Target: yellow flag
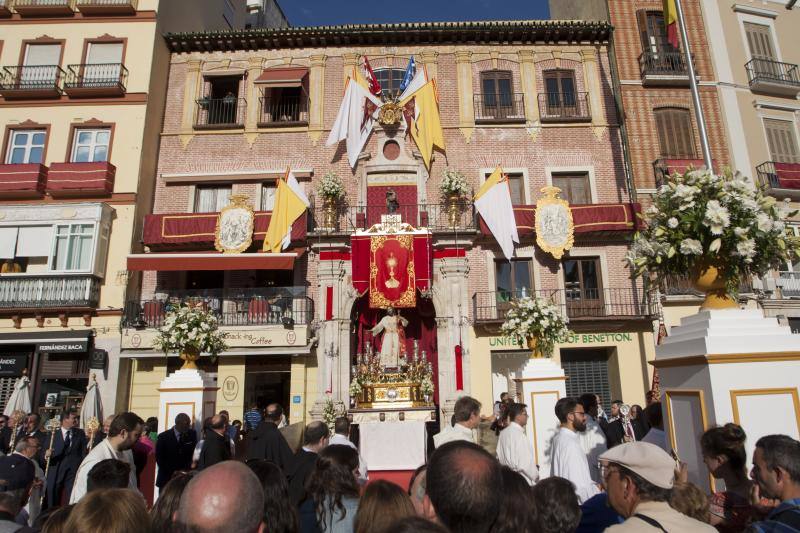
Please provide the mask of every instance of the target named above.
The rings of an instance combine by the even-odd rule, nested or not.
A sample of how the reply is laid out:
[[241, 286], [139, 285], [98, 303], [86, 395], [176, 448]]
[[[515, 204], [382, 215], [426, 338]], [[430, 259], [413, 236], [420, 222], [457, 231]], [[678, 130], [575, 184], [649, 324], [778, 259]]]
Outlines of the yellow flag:
[[445, 144], [436, 97], [435, 85], [430, 81], [400, 104], [403, 107], [411, 98], [415, 98], [415, 113], [417, 117], [411, 128], [411, 134], [419, 149], [426, 167], [429, 170], [434, 147], [438, 147], [444, 151]]
[[497, 166], [493, 173], [488, 177], [482, 185], [479, 190], [476, 194], [474, 199], [477, 200], [483, 196], [489, 189], [498, 184], [503, 180], [503, 176], [501, 167]]
[[287, 180], [282, 179], [278, 180], [274, 207], [264, 242], [263, 251], [267, 252], [278, 253], [287, 247], [291, 240], [291, 226], [306, 210], [309, 204], [302, 190], [293, 175], [289, 173]]
[[675, 0], [662, 0], [663, 15], [666, 31], [667, 40], [673, 47], [678, 48], [679, 44], [678, 37], [678, 30], [677, 26], [678, 18]]
[[351, 78], [358, 84], [368, 91], [369, 91], [369, 86], [366, 80], [360, 71], [357, 66], [353, 66], [353, 70]]

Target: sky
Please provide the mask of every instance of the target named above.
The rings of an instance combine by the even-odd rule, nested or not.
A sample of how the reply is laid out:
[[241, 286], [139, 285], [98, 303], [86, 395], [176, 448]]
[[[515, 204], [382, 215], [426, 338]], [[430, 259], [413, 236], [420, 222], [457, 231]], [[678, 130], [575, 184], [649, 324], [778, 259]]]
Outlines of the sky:
[[501, 20], [514, 19], [543, 19], [548, 18], [547, 0], [405, 0], [401, 2], [395, 0], [277, 0], [292, 26], [309, 26], [355, 24], [436, 21]]

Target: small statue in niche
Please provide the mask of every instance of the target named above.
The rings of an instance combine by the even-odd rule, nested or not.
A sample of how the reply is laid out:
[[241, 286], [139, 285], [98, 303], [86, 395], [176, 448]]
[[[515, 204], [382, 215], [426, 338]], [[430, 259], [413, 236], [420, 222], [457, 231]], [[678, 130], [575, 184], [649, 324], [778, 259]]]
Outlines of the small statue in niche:
[[397, 193], [392, 189], [386, 190], [386, 205], [388, 214], [392, 214], [396, 213], [399, 208], [399, 203], [397, 197]]

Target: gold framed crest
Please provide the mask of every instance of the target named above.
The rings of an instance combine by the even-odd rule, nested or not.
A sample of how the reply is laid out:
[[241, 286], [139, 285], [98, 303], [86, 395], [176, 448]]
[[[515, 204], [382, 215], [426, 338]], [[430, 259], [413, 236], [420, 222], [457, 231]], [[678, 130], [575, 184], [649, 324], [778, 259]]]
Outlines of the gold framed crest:
[[215, 248], [222, 253], [241, 253], [251, 245], [254, 227], [254, 210], [246, 201], [250, 198], [246, 195], [231, 195], [229, 204], [220, 210], [217, 220], [215, 235]]
[[561, 189], [552, 185], [539, 189], [545, 196], [539, 198], [536, 203], [535, 220], [536, 244], [544, 251], [550, 254], [556, 259], [561, 259], [565, 252], [572, 248], [574, 241], [574, 224], [569, 202], [559, 197]]

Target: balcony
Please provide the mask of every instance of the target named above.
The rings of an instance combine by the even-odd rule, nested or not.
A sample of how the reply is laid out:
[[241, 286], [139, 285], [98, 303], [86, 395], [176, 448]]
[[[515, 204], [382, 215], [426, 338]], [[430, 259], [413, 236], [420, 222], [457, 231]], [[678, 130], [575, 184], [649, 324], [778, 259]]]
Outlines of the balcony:
[[267, 97], [259, 97], [260, 105], [258, 120], [258, 127], [273, 127], [306, 126], [308, 123], [308, 97], [283, 97], [279, 98]]
[[17, 13], [24, 17], [40, 17], [63, 16], [69, 16], [74, 14], [73, 6], [74, 0], [14, 0], [14, 7]]
[[313, 302], [306, 294], [305, 287], [272, 287], [259, 289], [241, 288], [194, 290], [166, 290], [147, 300], [136, 300], [126, 302], [122, 320], [124, 328], [157, 328], [163, 326], [166, 313], [172, 308], [181, 304], [198, 306], [213, 313], [218, 318], [220, 326], [247, 326], [260, 325], [289, 326], [309, 324], [314, 319]]
[[246, 111], [246, 100], [243, 98], [237, 98], [233, 96], [219, 98], [211, 98], [205, 97], [196, 100], [197, 111], [194, 129], [236, 129], [244, 127]]
[[47, 177], [48, 168], [41, 164], [2, 164], [0, 167], [0, 198], [6, 199], [13, 198], [35, 198], [40, 197], [44, 194]]
[[649, 319], [657, 314], [657, 303], [654, 296], [641, 289], [627, 288], [609, 288], [605, 289], [564, 289], [529, 291], [496, 291], [476, 292], [473, 296], [473, 316], [476, 324], [498, 324], [503, 322], [513, 299], [528, 296], [547, 298], [560, 309], [562, 315], [572, 321], [613, 320], [636, 320]]
[[0, 0], [0, 17], [11, 17], [12, 14], [11, 9], [11, 4], [12, 0]]
[[540, 93], [538, 96], [538, 102], [541, 122], [546, 123], [581, 122], [586, 122], [591, 121], [591, 115], [588, 98], [588, 93]]
[[[695, 289], [692, 281], [688, 275], [684, 276], [671, 276], [665, 279], [661, 285], [660, 289], [661, 295], [673, 300], [692, 299], [702, 299], [705, 295], [700, 291]], [[739, 294], [751, 294], [754, 292], [752, 280], [741, 280], [738, 290]]]
[[668, 177], [676, 173], [681, 174], [691, 169], [705, 169], [705, 163], [703, 159], [698, 159], [693, 156], [668, 156], [657, 159], [653, 163], [656, 188], [666, 183]]
[[684, 54], [678, 50], [664, 51], [660, 50], [656, 51], [651, 50], [647, 50], [639, 56], [640, 72], [644, 86], [685, 86], [689, 84], [689, 78], [688, 69]]
[[128, 15], [135, 15], [137, 8], [137, 0], [77, 0], [76, 7], [84, 16]]
[[778, 274], [778, 278], [776, 281], [776, 285], [780, 288], [782, 298], [796, 298], [800, 297], [800, 271], [780, 271]]
[[119, 63], [111, 63], [107, 64], [81, 64], [69, 65], [64, 86], [64, 91], [68, 96], [77, 98], [84, 97], [125, 96], [128, 73], [127, 67]]
[[755, 92], [770, 94], [795, 98], [800, 92], [800, 72], [797, 64], [784, 63], [766, 59], [753, 59], [744, 65], [747, 72], [750, 89]]
[[116, 167], [108, 162], [87, 162], [73, 163], [68, 162], [64, 163], [51, 163], [46, 186], [46, 190], [52, 197], [87, 196], [110, 195], [113, 191]]
[[[465, 201], [458, 205], [458, 209], [451, 214], [446, 204], [400, 204], [393, 214], [400, 215], [402, 222], [407, 223], [417, 228], [426, 228], [434, 232], [475, 232], [477, 228], [474, 207], [471, 202]], [[336, 210], [333, 219], [326, 217], [324, 208], [318, 204], [313, 210], [313, 224], [311, 232], [317, 235], [324, 234], [349, 234], [359, 229], [365, 229], [381, 222], [381, 216], [389, 213], [385, 204], [372, 205], [342, 206]]]
[[793, 199], [800, 199], [800, 163], [788, 163], [768, 161], [756, 166], [756, 174], [759, 185], [765, 187], [768, 193], [772, 195], [778, 195], [782, 198], [789, 197]]
[[61, 273], [32, 275], [24, 274], [0, 275], [0, 311], [6, 311], [52, 309], [95, 308], [98, 306], [101, 280], [95, 276], [86, 274], [75, 275]]
[[7, 99], [22, 98], [58, 98], [62, 93], [60, 86], [61, 82], [65, 75], [64, 71], [59, 66], [53, 65], [46, 66], [9, 66], [3, 67], [3, 75], [0, 81], [0, 94]]
[[[634, 203], [621, 203], [617, 204], [606, 204], [574, 205], [570, 207], [573, 217], [575, 234], [601, 234], [608, 236], [615, 234], [630, 234], [638, 229], [638, 219], [637, 215], [641, 210], [641, 205]], [[515, 205], [513, 209], [519, 237], [523, 238], [533, 236], [535, 232], [535, 205]], [[484, 236], [491, 236], [491, 233], [483, 220], [479, 218], [478, 229]]]
[[500, 124], [517, 123], [525, 123], [524, 93], [502, 93], [500, 94], [488, 93], [487, 94], [474, 94], [474, 106], [475, 122], [483, 124], [490, 123]]

